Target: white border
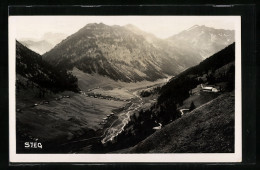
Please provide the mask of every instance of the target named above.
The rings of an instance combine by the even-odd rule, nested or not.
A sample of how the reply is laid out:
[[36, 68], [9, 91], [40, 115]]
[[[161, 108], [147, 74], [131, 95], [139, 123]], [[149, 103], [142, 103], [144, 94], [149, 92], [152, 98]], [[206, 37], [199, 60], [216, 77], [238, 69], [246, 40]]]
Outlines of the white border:
[[[15, 163], [29, 163], [46, 162], [50, 163], [59, 162], [85, 163], [90, 162], [104, 163], [113, 162], [151, 162], [155, 163], [164, 162], [241, 162], [242, 160], [242, 103], [241, 74], [241, 16], [210, 16], [213, 17], [233, 17], [235, 25], [235, 153], [213, 153], [201, 154], [197, 153], [189, 154], [179, 154], [175, 153], [159, 154], [16, 154], [16, 136], [15, 105], [16, 107], [15, 98], [15, 67], [16, 45], [15, 47], [16, 27], [15, 23], [16, 17], [14, 16], [9, 16], [9, 158], [10, 162]], [[197, 17], [203, 17], [202, 15]]]

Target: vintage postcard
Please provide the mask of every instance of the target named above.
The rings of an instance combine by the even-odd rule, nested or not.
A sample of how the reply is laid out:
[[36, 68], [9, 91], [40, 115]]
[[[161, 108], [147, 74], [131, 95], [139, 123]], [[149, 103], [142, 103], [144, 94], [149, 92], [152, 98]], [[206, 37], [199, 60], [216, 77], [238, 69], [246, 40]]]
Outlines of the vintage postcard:
[[239, 16], [91, 16], [9, 16], [9, 106], [10, 162], [167, 162], [242, 162], [241, 85], [241, 20]]

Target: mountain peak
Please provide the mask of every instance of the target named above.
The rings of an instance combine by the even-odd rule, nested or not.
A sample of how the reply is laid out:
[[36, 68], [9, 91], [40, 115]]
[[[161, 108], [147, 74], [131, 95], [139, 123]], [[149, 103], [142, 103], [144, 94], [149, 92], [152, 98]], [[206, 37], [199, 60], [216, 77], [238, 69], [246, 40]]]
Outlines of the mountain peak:
[[153, 81], [161, 78], [165, 78], [165, 74], [174, 75], [179, 72], [181, 67], [177, 64], [176, 60], [159, 48], [150, 43], [145, 37], [141, 31], [134, 31], [121, 26], [109, 26], [102, 23], [98, 24], [96, 23], [86, 24], [84, 28], [73, 34], [64, 41], [45, 54], [44, 55], [44, 59], [57, 66], [65, 67], [68, 69], [75, 67], [84, 72], [89, 74], [96, 73], [113, 79], [127, 82], [144, 80]]
[[193, 25], [193, 26], [186, 30], [187, 31], [188, 31], [198, 28], [205, 28], [207, 26], [203, 25]]
[[99, 22], [101, 23], [89, 23], [85, 25], [82, 29], [82, 30], [89, 29], [97, 29], [107, 27], [109, 26], [104, 24], [105, 23]]
[[140, 32], [141, 30], [136, 26], [132, 24], [128, 24], [124, 26], [123, 27], [129, 30], [136, 31]]
[[128, 24], [124, 26], [126, 27], [133, 28], [138, 28], [134, 25], [132, 24]]
[[102, 22], [98, 23], [89, 23], [85, 25], [87, 26], [107, 26], [103, 23]]

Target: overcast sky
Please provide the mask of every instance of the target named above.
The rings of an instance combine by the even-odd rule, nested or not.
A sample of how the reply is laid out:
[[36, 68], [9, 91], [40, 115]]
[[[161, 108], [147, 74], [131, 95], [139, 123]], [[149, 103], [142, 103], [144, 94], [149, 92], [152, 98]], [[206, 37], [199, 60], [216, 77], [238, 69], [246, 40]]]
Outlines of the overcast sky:
[[107, 25], [122, 25], [132, 24], [147, 32], [149, 32], [155, 35], [160, 38], [166, 38], [173, 35], [178, 33], [195, 25], [204, 25], [210, 27], [234, 30], [234, 21], [232, 16], [206, 16], [208, 17], [202, 16], [12, 16], [12, 21], [15, 22], [16, 32], [16, 37], [18, 40], [23, 38], [40, 39], [44, 34], [48, 32], [57, 33], [63, 33], [69, 35], [74, 33], [84, 26], [89, 23], [99, 23], [101, 22]]

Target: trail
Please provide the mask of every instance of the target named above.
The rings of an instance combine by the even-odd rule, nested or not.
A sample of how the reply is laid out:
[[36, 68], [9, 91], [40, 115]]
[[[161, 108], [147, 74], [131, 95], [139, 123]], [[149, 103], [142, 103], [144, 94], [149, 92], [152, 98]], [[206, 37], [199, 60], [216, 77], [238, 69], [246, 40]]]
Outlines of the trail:
[[[135, 91], [133, 94], [136, 98], [137, 101], [132, 101], [132, 105], [125, 111], [121, 113], [118, 115], [118, 119], [114, 122], [113, 122], [109, 128], [108, 127], [106, 132], [107, 132], [101, 142], [104, 144], [105, 143], [109, 141], [111, 141], [118, 135], [122, 132], [123, 132], [125, 127], [128, 123], [130, 121], [130, 117], [134, 112], [135, 111], [139, 109], [142, 105], [143, 104], [142, 99], [137, 93], [139, 91]], [[118, 120], [119, 124], [116, 124], [114, 127], [115, 122], [117, 122]]]
[[182, 111], [189, 111], [189, 109], [180, 109], [181, 115], [184, 115], [184, 112]]

